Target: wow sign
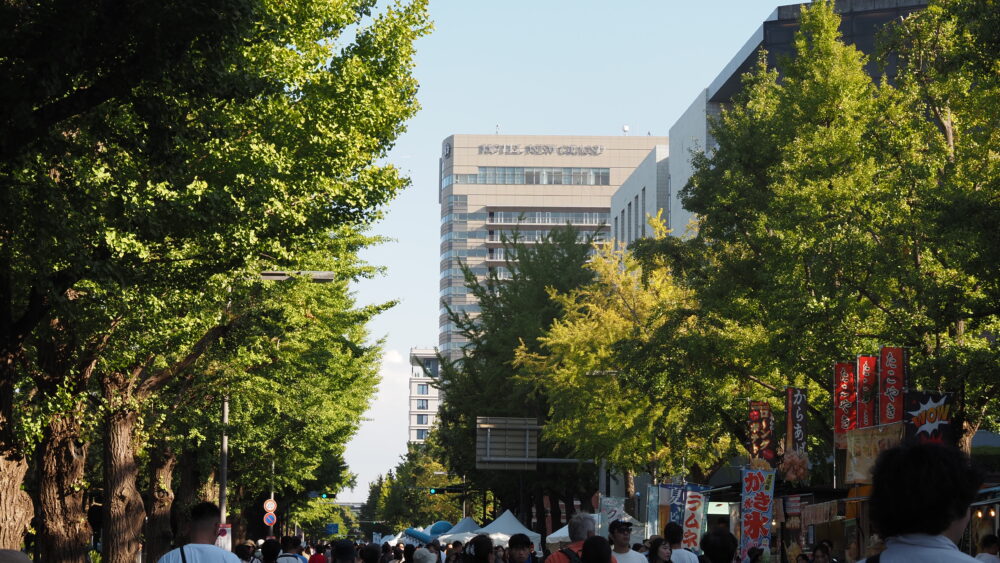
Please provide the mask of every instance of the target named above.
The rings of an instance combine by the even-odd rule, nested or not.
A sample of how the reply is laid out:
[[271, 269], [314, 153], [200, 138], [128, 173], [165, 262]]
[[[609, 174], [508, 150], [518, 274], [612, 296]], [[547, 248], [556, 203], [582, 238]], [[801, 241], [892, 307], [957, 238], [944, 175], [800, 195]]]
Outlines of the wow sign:
[[766, 551], [770, 550], [770, 534], [773, 511], [773, 501], [775, 478], [775, 470], [762, 470], [744, 469], [742, 473], [741, 536], [739, 558], [744, 563], [749, 563], [748, 550], [753, 547], [760, 547]]
[[951, 396], [947, 393], [908, 391], [905, 395], [904, 422], [905, 430], [905, 440], [909, 442], [925, 443], [930, 442], [954, 445], [956, 441], [956, 430], [952, 420], [954, 407], [951, 402]]

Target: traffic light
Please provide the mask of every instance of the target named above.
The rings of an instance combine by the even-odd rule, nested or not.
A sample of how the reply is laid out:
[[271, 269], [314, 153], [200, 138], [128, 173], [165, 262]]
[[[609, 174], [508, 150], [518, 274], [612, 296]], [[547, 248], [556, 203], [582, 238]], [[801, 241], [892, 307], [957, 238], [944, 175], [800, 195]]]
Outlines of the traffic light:
[[436, 494], [443, 492], [443, 491], [437, 488], [429, 488], [429, 494], [433, 495]]
[[322, 493], [321, 496], [321, 498], [325, 499], [328, 498], [328, 493]]

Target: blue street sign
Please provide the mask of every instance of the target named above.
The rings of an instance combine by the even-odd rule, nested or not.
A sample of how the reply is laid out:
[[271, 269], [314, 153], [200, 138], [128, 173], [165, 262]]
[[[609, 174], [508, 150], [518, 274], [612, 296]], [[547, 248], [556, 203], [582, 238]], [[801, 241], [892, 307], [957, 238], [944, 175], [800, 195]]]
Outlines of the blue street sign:
[[339, 523], [327, 523], [326, 526], [326, 535], [335, 535], [339, 534]]
[[272, 526], [276, 523], [277, 519], [276, 515], [272, 512], [268, 512], [264, 515], [263, 520], [264, 524], [268, 526]]

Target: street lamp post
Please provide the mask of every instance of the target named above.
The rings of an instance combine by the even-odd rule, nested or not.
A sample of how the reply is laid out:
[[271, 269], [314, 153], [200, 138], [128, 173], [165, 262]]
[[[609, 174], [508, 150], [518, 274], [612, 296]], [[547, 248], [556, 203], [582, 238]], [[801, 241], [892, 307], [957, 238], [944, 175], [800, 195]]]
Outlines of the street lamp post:
[[[223, 524], [227, 523], [227, 481], [228, 459], [228, 434], [227, 430], [229, 415], [229, 397], [226, 393], [223, 401], [222, 424], [222, 438], [220, 454], [220, 477], [219, 481], [220, 521]], [[260, 273], [260, 279], [266, 281], [286, 281], [296, 276], [308, 277], [311, 283], [330, 283], [336, 281], [336, 273], [329, 271], [265, 271]], [[272, 483], [271, 498], [273, 498], [273, 481], [274, 463], [272, 459]], [[270, 532], [273, 536], [273, 526], [269, 526]]]

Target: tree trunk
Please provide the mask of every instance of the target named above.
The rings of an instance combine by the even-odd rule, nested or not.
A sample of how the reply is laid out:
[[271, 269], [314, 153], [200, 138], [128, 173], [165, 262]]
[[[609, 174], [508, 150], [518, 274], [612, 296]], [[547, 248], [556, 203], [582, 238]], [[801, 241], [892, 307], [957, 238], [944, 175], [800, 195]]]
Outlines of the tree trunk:
[[549, 503], [549, 513], [551, 520], [551, 531], [561, 528], [563, 524], [562, 515], [562, 511], [559, 506], [559, 495], [554, 492], [555, 491], [550, 490], [548, 495]]
[[34, 508], [30, 496], [21, 488], [28, 468], [28, 462], [20, 453], [13, 430], [13, 384], [15, 373], [14, 363], [16, 359], [10, 354], [4, 354], [0, 376], [0, 549], [20, 549], [27, 529], [33, 516]]
[[147, 561], [156, 561], [164, 554], [171, 549], [173, 534], [171, 523], [171, 510], [174, 499], [172, 483], [174, 469], [177, 463], [177, 457], [174, 451], [168, 447], [160, 447], [154, 454], [150, 462], [150, 470], [149, 503], [144, 536], [145, 542], [143, 550]]
[[104, 422], [104, 467], [105, 497], [102, 534], [104, 549], [103, 563], [135, 563], [139, 550], [144, 514], [142, 499], [137, 489], [138, 468], [136, 463], [133, 441], [138, 415], [134, 404], [137, 400], [133, 393], [129, 374], [105, 374], [101, 381], [107, 410]]
[[635, 474], [630, 468], [624, 472], [626, 502], [625, 503], [625, 511], [634, 516], [638, 516], [636, 511], [635, 480]]
[[535, 487], [533, 494], [535, 518], [534, 528], [533, 529], [544, 537], [548, 532], [546, 528], [546, 518], [545, 497], [543, 488], [539, 485]]
[[83, 406], [80, 402], [72, 412], [53, 416], [44, 432], [44, 436], [38, 450], [39, 501], [42, 521], [39, 532], [40, 561], [68, 563], [82, 563], [86, 561], [92, 532], [84, 506], [85, 487], [83, 486], [89, 443], [80, 440], [82, 428], [80, 423]]

